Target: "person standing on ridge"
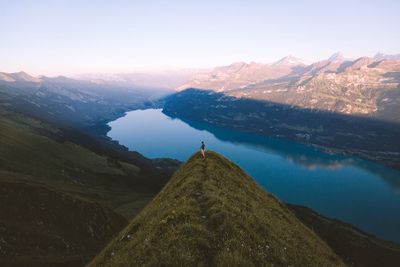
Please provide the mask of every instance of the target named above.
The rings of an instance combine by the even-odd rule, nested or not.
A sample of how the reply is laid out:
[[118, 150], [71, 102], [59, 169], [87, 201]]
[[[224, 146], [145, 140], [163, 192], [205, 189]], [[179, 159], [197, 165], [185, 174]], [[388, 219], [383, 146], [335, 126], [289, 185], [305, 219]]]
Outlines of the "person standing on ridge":
[[201, 143], [201, 148], [200, 146], [202, 156], [204, 157], [202, 158], [206, 158], [205, 151], [205, 145], [203, 140]]

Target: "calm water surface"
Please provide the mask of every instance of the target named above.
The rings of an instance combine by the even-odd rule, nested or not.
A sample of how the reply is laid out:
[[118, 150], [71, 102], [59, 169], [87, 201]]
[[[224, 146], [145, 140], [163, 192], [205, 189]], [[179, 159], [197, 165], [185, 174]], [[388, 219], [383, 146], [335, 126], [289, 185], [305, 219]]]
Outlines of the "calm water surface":
[[400, 172], [380, 165], [352, 157], [323, 153], [312, 147], [290, 141], [251, 134], [242, 133], [198, 123], [171, 118], [162, 113], [161, 109], [149, 109], [129, 112], [123, 117], [109, 123], [112, 129], [107, 135], [131, 149], [137, 151], [150, 158], [166, 157], [178, 159], [184, 161], [195, 152], [199, 150], [200, 141], [204, 140], [208, 149], [214, 150], [222, 154], [239, 165], [264, 188], [285, 202], [303, 205], [311, 208], [324, 215], [347, 222], [365, 231], [384, 239], [400, 242]]

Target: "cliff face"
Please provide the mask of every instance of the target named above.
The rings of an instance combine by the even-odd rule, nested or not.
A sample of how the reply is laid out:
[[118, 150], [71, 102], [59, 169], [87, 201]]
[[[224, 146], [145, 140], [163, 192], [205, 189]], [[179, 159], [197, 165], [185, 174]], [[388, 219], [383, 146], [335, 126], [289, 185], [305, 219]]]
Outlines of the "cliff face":
[[264, 191], [236, 165], [215, 152], [207, 152], [207, 159], [201, 158], [200, 154], [195, 154], [177, 171], [172, 179], [156, 197], [92, 262], [89, 266], [273, 266], [343, 266], [342, 260], [313, 232], [301, 223], [286, 206]]

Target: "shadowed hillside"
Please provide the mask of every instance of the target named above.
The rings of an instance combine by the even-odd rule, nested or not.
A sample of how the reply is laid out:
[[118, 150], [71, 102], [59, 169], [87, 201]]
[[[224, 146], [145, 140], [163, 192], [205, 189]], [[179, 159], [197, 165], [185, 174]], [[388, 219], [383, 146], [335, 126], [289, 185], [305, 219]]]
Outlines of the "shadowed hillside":
[[302, 108], [275, 102], [233, 97], [228, 95], [207, 90], [193, 89], [188, 89], [169, 96], [164, 99], [163, 113], [171, 117], [176, 117], [182, 120], [209, 124], [214, 126], [262, 135], [293, 140], [299, 142], [316, 146], [325, 151], [352, 155], [387, 165], [394, 168], [400, 168], [400, 143], [397, 137], [400, 133], [399, 124], [358, 116], [329, 112], [321, 110]]
[[5, 110], [0, 107], [0, 266], [25, 266], [29, 267], [38, 266], [83, 266], [106, 245], [113, 236], [126, 226], [128, 219], [142, 209], [168, 180], [168, 172], [163, 171], [175, 165], [167, 166], [164, 160], [152, 161], [140, 155], [108, 146], [76, 131], [69, 132], [57, 127], [15, 112]]
[[198, 153], [193, 156], [177, 171], [172, 179], [156, 197], [93, 261], [89, 266], [270, 266], [343, 266], [342, 262], [316, 234], [302, 224], [285, 205], [258, 187], [256, 183], [237, 166], [214, 152], [208, 152], [208, 157], [205, 161]]
[[[46, 185], [57, 191], [83, 198], [90, 201], [95, 201], [105, 205], [124, 216], [131, 216], [143, 207], [159, 190], [166, 183], [168, 176], [164, 176], [160, 169], [156, 169], [157, 164], [151, 165], [151, 161], [139, 156], [130, 158], [121, 152], [122, 157], [114, 151], [101, 146], [101, 143], [95, 143], [91, 146], [97, 145], [97, 150], [92, 150], [90, 144], [86, 147], [68, 140], [66, 132], [46, 123], [12, 112], [0, 113], [0, 181], [11, 174], [14, 181], [27, 181]], [[78, 135], [75, 139], [85, 140]]]
[[[0, 181], [0, 265], [9, 267], [16, 266], [42, 267], [65, 266], [82, 266], [106, 244], [114, 234], [126, 225], [126, 219], [101, 205], [89, 202], [50, 190], [44, 187], [26, 183]], [[11, 181], [13, 177], [9, 177]]]
[[337, 220], [328, 218], [318, 214], [310, 209], [305, 207], [293, 205], [288, 205], [288, 206], [300, 220], [322, 238], [343, 260], [347, 265], [355, 267], [374, 267], [378, 266], [393, 267], [397, 266], [400, 261], [400, 245], [387, 241], [380, 240], [371, 235], [361, 231], [346, 223], [341, 222]]

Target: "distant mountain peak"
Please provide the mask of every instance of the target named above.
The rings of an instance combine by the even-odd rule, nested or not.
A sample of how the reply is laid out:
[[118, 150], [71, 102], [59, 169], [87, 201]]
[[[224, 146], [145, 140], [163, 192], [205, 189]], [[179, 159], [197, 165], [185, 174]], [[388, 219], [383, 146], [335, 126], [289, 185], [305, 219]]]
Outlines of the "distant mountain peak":
[[379, 51], [375, 54], [374, 58], [380, 58], [385, 56], [387, 55]]
[[17, 81], [36, 82], [34, 83], [41, 82], [41, 79], [37, 77], [32, 76], [29, 74], [23, 71], [18, 71], [20, 72], [12, 73], [8, 74], [15, 79]]
[[239, 62], [235, 62], [230, 65], [231, 66], [242, 66], [247, 65], [247, 63], [243, 61]]
[[302, 59], [295, 57], [291, 55], [287, 55], [289, 56], [286, 56], [274, 63], [272, 64], [276, 66], [281, 65], [298, 65], [305, 64], [305, 61]]
[[345, 60], [344, 56], [342, 52], [339, 51], [335, 53], [328, 58], [328, 61], [343, 61]]
[[381, 53], [383, 52], [379, 52], [372, 58], [377, 61], [380, 60], [400, 60], [400, 54], [392, 54], [394, 55], [389, 54]]
[[0, 81], [11, 82], [15, 82], [15, 79], [12, 77], [7, 73], [0, 72]]

